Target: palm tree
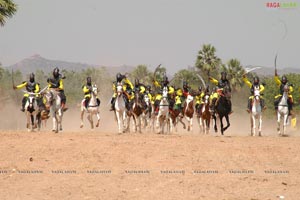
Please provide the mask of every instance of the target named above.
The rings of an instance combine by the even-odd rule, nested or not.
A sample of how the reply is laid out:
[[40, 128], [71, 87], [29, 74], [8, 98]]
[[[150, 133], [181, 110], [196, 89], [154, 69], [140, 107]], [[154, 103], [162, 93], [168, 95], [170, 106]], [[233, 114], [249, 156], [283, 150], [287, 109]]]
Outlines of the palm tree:
[[0, 0], [0, 25], [3, 26], [4, 26], [5, 22], [6, 22], [6, 18], [9, 18], [13, 16], [17, 10], [17, 5], [11, 0]]
[[195, 66], [199, 69], [201, 70], [202, 74], [208, 75], [211, 72], [216, 73], [221, 62], [221, 59], [219, 58], [215, 55], [216, 51], [216, 48], [210, 44], [206, 45], [203, 45], [201, 50], [198, 53], [198, 54]]
[[146, 65], [139, 65], [131, 72], [130, 77], [131, 78], [133, 79], [131, 80], [139, 79], [140, 82], [146, 84], [150, 84], [152, 81], [151, 76], [152, 78], [152, 74], [148, 69]]
[[223, 65], [221, 66], [221, 70], [227, 72], [227, 76], [230, 81], [233, 91], [238, 91], [244, 84], [244, 83], [242, 79], [243, 74], [247, 73], [241, 65], [239, 60], [235, 59], [230, 59], [227, 64], [227, 66]]
[[184, 69], [182, 70], [181, 70], [176, 73], [175, 74], [173, 79], [172, 80], [171, 84], [177, 87], [181, 87], [182, 89], [182, 85], [183, 81], [187, 81], [191, 87], [195, 89], [199, 87], [199, 85], [203, 85], [202, 84], [200, 80], [195, 72], [196, 71]]

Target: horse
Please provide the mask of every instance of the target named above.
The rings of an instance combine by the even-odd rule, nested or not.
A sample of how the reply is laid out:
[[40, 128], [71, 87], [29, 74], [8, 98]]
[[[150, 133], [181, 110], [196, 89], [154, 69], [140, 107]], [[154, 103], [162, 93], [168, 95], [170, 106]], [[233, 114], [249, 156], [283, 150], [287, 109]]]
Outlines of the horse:
[[200, 131], [202, 130], [203, 133], [208, 134], [210, 129], [211, 112], [210, 111], [210, 95], [206, 94], [204, 97], [204, 102], [201, 108], [200, 112], [200, 116], [197, 116], [198, 122], [200, 127]]
[[83, 128], [83, 120], [84, 112], [87, 112], [88, 114], [87, 118], [90, 123], [92, 131], [94, 128], [93, 116], [96, 115], [97, 119], [96, 127], [99, 127], [100, 118], [99, 111], [99, 106], [97, 101], [98, 89], [96, 85], [94, 85], [96, 84], [92, 85], [92, 90], [90, 93], [91, 96], [87, 106], [83, 105], [85, 104], [85, 99], [82, 100], [81, 105], [81, 123], [80, 128]]
[[167, 133], [170, 132], [171, 126], [170, 120], [169, 117], [169, 110], [168, 93], [168, 89], [165, 85], [165, 87], [163, 87], [162, 96], [162, 98], [159, 104], [159, 111], [157, 116], [156, 125], [157, 130], [159, 127], [159, 134], [164, 134], [165, 131], [164, 130], [165, 125], [167, 125]]
[[115, 114], [115, 119], [117, 120], [118, 124], [118, 134], [125, 133], [126, 128], [128, 128], [128, 123], [126, 127], [127, 116], [125, 104], [123, 86], [120, 84], [116, 86], [117, 94], [114, 106]]
[[251, 136], [255, 136], [256, 132], [256, 119], [258, 119], [258, 132], [259, 136], [261, 136], [262, 124], [262, 111], [260, 94], [260, 90], [259, 86], [255, 86], [254, 89], [254, 96], [251, 102], [252, 107], [251, 110], [250, 118], [251, 128]]
[[[38, 126], [38, 122], [40, 122], [40, 118], [38, 116], [38, 107], [35, 96], [38, 94], [36, 93], [35, 93], [24, 91], [24, 93], [28, 94], [28, 96], [25, 105], [25, 113], [27, 121], [26, 125], [28, 132], [33, 132], [35, 128], [39, 127]], [[36, 121], [35, 119], [36, 117]]]
[[59, 130], [62, 131], [62, 122], [63, 114], [61, 102], [61, 98], [58, 91], [54, 88], [50, 88], [45, 92], [46, 104], [46, 108], [49, 110], [52, 117], [53, 125], [52, 131], [56, 133], [58, 133]]
[[155, 125], [154, 127], [155, 119], [155, 115], [153, 111], [154, 111], [154, 105], [152, 104], [150, 99], [148, 95], [146, 94], [145, 94], [143, 99], [146, 105], [147, 109], [144, 110], [142, 114], [142, 121], [144, 125], [144, 127], [148, 127], [150, 131], [152, 131], [154, 132]]
[[[230, 94], [227, 87], [224, 87], [222, 93], [221, 95], [220, 93], [218, 100], [217, 99], [215, 110], [217, 115], [218, 115], [220, 122], [221, 130], [221, 134], [224, 135], [224, 133], [230, 126], [229, 115], [230, 111], [230, 107], [229, 102], [228, 102], [230, 98]], [[217, 132], [216, 117], [217, 116], [214, 116], [215, 124], [215, 132]], [[223, 118], [225, 117], [227, 125], [224, 128], [223, 122]]]
[[141, 95], [138, 89], [136, 89], [135, 92], [134, 97], [134, 101], [132, 107], [132, 113], [134, 117], [135, 132], [137, 132], [137, 127], [140, 134], [141, 132], [141, 118], [144, 110], [145, 104], [146, 103], [142, 101]]
[[188, 131], [192, 131], [193, 121], [194, 108], [193, 103], [194, 97], [189, 93], [187, 96], [187, 97], [184, 104], [184, 110], [183, 108], [184, 115], [188, 122], [188, 127], [187, 129]]
[[180, 113], [182, 113], [181, 111], [177, 109], [172, 109], [174, 110], [170, 110], [169, 114], [170, 114], [171, 121], [176, 132], [177, 132], [177, 125], [179, 121], [183, 126], [184, 129], [186, 129], [186, 126], [182, 119], [183, 119], [183, 116], [180, 116]]
[[[288, 107], [288, 98], [289, 86], [287, 85], [285, 85], [283, 89], [283, 93], [278, 105], [277, 112], [277, 129], [279, 136], [284, 136], [286, 132], [286, 128], [288, 121], [289, 108]], [[283, 129], [282, 131], [280, 130], [281, 118], [283, 118]]]

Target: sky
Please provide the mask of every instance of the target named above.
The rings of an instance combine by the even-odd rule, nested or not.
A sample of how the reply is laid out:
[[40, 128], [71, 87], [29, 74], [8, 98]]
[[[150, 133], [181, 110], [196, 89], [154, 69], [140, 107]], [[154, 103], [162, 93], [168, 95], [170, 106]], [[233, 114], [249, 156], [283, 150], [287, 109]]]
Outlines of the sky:
[[238, 58], [243, 66], [266, 66], [273, 67], [276, 52], [278, 52], [277, 64], [279, 68], [291, 67], [300, 68], [299, 58], [300, 48], [300, 1], [271, 1], [280, 3], [287, 2], [296, 2], [296, 8], [268, 8], [266, 4], [270, 1], [257, 0], [157, 0], [23, 0], [14, 0], [18, 5], [18, 11], [0, 30], [0, 62], [5, 66], [9, 66], [35, 54], [38, 54], [48, 59], [85, 63], [94, 65], [111, 66], [129, 65], [133, 67], [143, 63], [152, 69], [161, 63], [170, 73], [190, 66], [194, 66], [198, 52], [204, 44], [212, 44], [217, 50], [216, 55], [226, 62], [232, 58]]

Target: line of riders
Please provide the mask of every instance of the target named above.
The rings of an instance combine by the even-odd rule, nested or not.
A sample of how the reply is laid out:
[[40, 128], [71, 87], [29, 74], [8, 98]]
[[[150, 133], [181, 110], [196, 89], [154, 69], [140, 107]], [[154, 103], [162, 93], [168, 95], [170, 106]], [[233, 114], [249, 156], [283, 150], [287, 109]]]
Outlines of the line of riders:
[[[154, 89], [149, 85], [145, 85], [139, 82], [139, 79], [135, 79], [134, 84], [129, 80], [127, 76], [117, 72], [116, 81], [113, 82], [113, 89], [114, 93], [111, 99], [111, 111], [113, 111], [117, 93], [116, 89], [118, 85], [122, 84], [124, 92], [124, 95], [123, 95], [127, 110], [130, 110], [132, 106], [135, 92], [139, 92], [144, 109], [150, 111], [147, 113], [152, 113], [152, 106], [148, 106], [144, 100], [144, 95], [147, 95], [152, 105], [154, 105], [154, 113], [157, 114], [159, 107], [159, 103], [162, 98], [162, 91], [165, 86], [168, 90], [168, 96], [170, 111], [179, 109], [181, 117], [183, 114], [182, 110], [183, 108], [183, 103], [189, 94], [195, 97], [196, 101], [195, 107], [197, 112], [201, 112], [200, 111], [204, 102], [202, 98], [206, 95], [210, 95], [210, 110], [213, 114], [214, 112], [220, 96], [227, 96], [227, 98], [230, 114], [233, 112], [230, 97], [231, 87], [226, 72], [222, 72], [220, 81], [210, 76], [209, 79], [215, 86], [210, 93], [209, 84], [204, 88], [201, 86], [198, 87], [198, 91], [193, 91], [186, 80], [183, 83], [183, 88], [177, 88], [169, 85], [168, 77], [165, 74], [161, 82], [153, 81]], [[34, 73], [31, 73], [29, 77], [29, 81], [25, 81], [17, 86], [13, 85], [13, 89], [20, 89], [25, 87], [27, 92], [36, 93], [36, 101], [40, 110], [46, 110], [45, 102], [41, 94], [38, 94], [40, 90], [40, 84], [36, 82]], [[47, 79], [48, 87], [57, 90], [61, 99], [62, 110], [65, 111], [68, 109], [66, 105], [66, 97], [64, 93], [64, 86], [63, 81], [66, 77], [60, 73], [57, 67], [53, 71], [53, 77]], [[284, 74], [280, 80], [276, 69], [274, 79], [279, 88], [279, 93], [275, 97], [274, 105], [276, 110], [283, 94], [285, 85], [289, 85], [288, 106], [291, 116], [293, 107], [293, 98], [291, 94], [293, 91], [293, 85], [289, 83], [287, 78]], [[244, 73], [243, 77], [243, 81], [249, 86], [251, 95], [248, 100], [247, 110], [250, 114], [251, 108], [251, 102], [254, 97], [254, 89], [259, 88], [261, 99], [261, 107], [266, 110], [264, 98], [262, 96], [265, 88], [256, 75], [251, 83]], [[91, 96], [92, 88], [92, 81], [91, 77], [87, 77], [86, 84], [82, 86], [85, 100], [84, 103], [87, 108]], [[25, 105], [28, 98], [29, 94], [25, 93], [23, 98], [21, 111], [25, 112]], [[100, 99], [97, 97], [98, 107], [100, 104]], [[228, 88], [225, 91], [224, 88]]]

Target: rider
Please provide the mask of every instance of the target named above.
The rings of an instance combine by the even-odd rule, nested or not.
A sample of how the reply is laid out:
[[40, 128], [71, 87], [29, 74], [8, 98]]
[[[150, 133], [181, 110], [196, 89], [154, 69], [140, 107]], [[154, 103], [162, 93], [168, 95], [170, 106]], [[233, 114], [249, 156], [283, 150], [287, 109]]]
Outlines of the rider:
[[[160, 88], [160, 90], [159, 94], [156, 95], [155, 100], [154, 106], [155, 114], [158, 114], [158, 110], [160, 101], [162, 98], [162, 91], [164, 87], [167, 87], [169, 96], [174, 94], [174, 89], [173, 87], [168, 85], [169, 83], [168, 77], [165, 74], [163, 78], [160, 85], [157, 81], [153, 81], [155, 82], [153, 83], [156, 87]], [[168, 102], [170, 103], [170, 107], [172, 106], [172, 102]]]
[[[28, 92], [37, 93], [41, 90], [40, 89], [39, 84], [35, 82], [35, 77], [34, 73], [31, 73], [29, 76], [29, 81], [25, 81], [22, 83], [16, 86], [14, 84], [13, 88], [14, 90], [16, 89], [20, 89], [24, 87], [26, 87], [26, 91]], [[30, 94], [26, 93], [23, 95], [21, 111], [24, 112], [25, 110], [25, 105], [27, 100]], [[36, 94], [36, 98], [38, 105], [38, 94]]]
[[[228, 87], [229, 92], [231, 92], [231, 88], [229, 80], [227, 78], [227, 74], [224, 70], [222, 73], [221, 71], [221, 79], [219, 81], [215, 79], [210, 76], [209, 75], [209, 80], [213, 83], [218, 87], [217, 91], [218, 95], [218, 98], [213, 98], [212, 103], [212, 107], [213, 111], [214, 111], [216, 104], [217, 100], [220, 96], [224, 96], [224, 92], [223, 91], [225, 87]], [[232, 105], [230, 99], [228, 99], [228, 103], [230, 111], [229, 114], [233, 113], [232, 109]]]
[[144, 84], [140, 83], [139, 79], [136, 78], [135, 81], [134, 88], [134, 92], [137, 92], [138, 91], [141, 95], [142, 98], [145, 92], [146, 88]]
[[[89, 101], [91, 97], [92, 87], [92, 81], [91, 77], [87, 77], [86, 82], [87, 80], [86, 85], [83, 85], [82, 87], [85, 97], [84, 95], [85, 100], [84, 104], [87, 109], [89, 102]], [[101, 105], [100, 104], [100, 101], [98, 97], [96, 97], [97, 102], [97, 106]]]
[[149, 104], [150, 104], [148, 108], [149, 116], [150, 118], [152, 111], [152, 105], [154, 105], [154, 100], [153, 93], [151, 89], [151, 86], [149, 85], [147, 85], [145, 89], [145, 95], [147, 95], [149, 99]]
[[56, 66], [53, 71], [53, 76], [52, 78], [48, 78], [47, 81], [49, 85], [48, 84], [48, 88], [52, 88], [56, 89], [59, 93], [59, 95], [61, 99], [61, 107], [63, 111], [66, 111], [68, 109], [66, 105], [66, 97], [64, 93], [64, 86], [62, 78], [63, 79], [67, 78], [63, 75], [59, 73], [59, 70]]
[[203, 90], [202, 86], [199, 86], [198, 89], [197, 95], [195, 97], [196, 101], [195, 108], [198, 114], [199, 112], [200, 111], [202, 107], [204, 102], [203, 103], [203, 98], [205, 95], [204, 91]]
[[111, 101], [111, 107], [110, 111], [112, 111], [114, 110], [114, 106], [117, 94], [117, 87], [120, 83], [123, 87], [123, 91], [124, 90], [126, 95], [123, 96], [126, 98], [124, 98], [126, 106], [127, 109], [130, 110], [130, 101], [133, 97], [133, 85], [127, 77], [126, 75], [122, 75], [121, 73], [117, 73], [116, 77], [116, 81], [113, 82], [113, 89], [114, 93], [112, 98]]
[[255, 76], [253, 79], [253, 83], [251, 83], [247, 78], [245, 73], [243, 76], [243, 80], [250, 88], [251, 95], [248, 99], [247, 112], [250, 113], [251, 109], [251, 103], [254, 97], [254, 92], [255, 88], [259, 87], [260, 96], [261, 94], [260, 103], [263, 110], [266, 109], [264, 99], [262, 97], [264, 89], [264, 88], [263, 84], [260, 84], [260, 82], [259, 77]]
[[287, 104], [288, 102], [289, 115], [292, 115], [293, 103], [293, 97], [291, 93], [293, 92], [293, 88], [292, 84], [288, 83], [288, 80], [286, 76], [284, 74], [281, 79], [281, 81], [277, 73], [277, 69], [275, 69], [275, 74], [274, 79], [279, 88], [279, 94], [275, 96], [275, 102], [274, 100], [275, 110], [277, 110], [278, 106], [279, 103], [284, 91], [284, 87], [285, 85], [289, 86], [288, 99]]

